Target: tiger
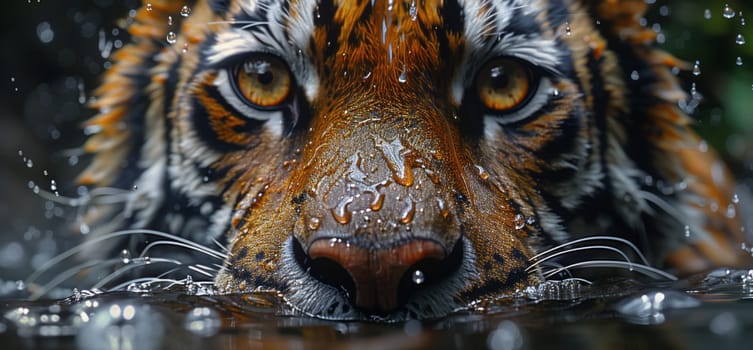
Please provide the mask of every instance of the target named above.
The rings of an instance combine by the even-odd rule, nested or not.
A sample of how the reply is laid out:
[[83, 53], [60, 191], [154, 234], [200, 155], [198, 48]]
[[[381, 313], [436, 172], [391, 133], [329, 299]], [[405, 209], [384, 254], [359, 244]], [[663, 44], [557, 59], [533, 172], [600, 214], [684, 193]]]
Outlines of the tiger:
[[[89, 206], [82, 219], [92, 229], [89, 238], [126, 229], [168, 232], [202, 247], [221, 245], [220, 263], [211, 279], [220, 290], [232, 293], [275, 291], [300, 314], [337, 320], [392, 320], [440, 318], [486, 297], [510, 295], [560, 275], [576, 276], [580, 268], [601, 276], [636, 270], [664, 276], [685, 276], [723, 266], [742, 267], [751, 263], [735, 194], [735, 181], [719, 156], [694, 132], [691, 118], [677, 105], [688, 97], [677, 75], [689, 65], [654, 46], [657, 34], [642, 21], [649, 5], [643, 0], [204, 0], [189, 1], [147, 0], [129, 19], [130, 43], [116, 52], [91, 105], [96, 114], [83, 125], [90, 135], [82, 147], [92, 158], [77, 182], [92, 188], [119, 188], [128, 192], [121, 200]], [[106, 255], [148, 241], [101, 240], [87, 254]]]

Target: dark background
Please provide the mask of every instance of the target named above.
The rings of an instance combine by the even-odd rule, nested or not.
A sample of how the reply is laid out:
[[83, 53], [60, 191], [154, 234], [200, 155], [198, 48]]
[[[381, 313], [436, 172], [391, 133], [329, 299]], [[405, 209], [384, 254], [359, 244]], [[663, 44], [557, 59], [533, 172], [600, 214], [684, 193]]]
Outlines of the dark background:
[[[108, 51], [127, 42], [127, 35], [122, 28], [128, 21], [128, 13], [140, 5], [138, 0], [13, 0], [4, 2], [0, 17], [0, 282], [22, 278], [32, 266], [37, 266], [78, 239], [65, 219], [72, 211], [33, 194], [33, 186], [49, 191], [53, 179], [62, 195], [74, 196], [77, 192], [72, 180], [85, 163], [85, 159], [78, 159], [76, 149], [84, 139], [79, 124], [93, 113], [83, 105], [108, 63]], [[724, 3], [714, 0], [657, 0], [647, 19], [647, 25], [662, 33], [659, 46], [690, 62], [701, 61], [701, 76], [682, 73], [688, 80], [687, 91], [693, 81], [705, 99], [694, 114], [699, 132], [721, 151], [744, 183], [753, 178], [753, 32], [753, 23], [742, 24], [740, 11], [753, 17], [753, 3], [747, 0], [728, 1], [737, 14], [730, 20], [722, 16]], [[742, 34], [748, 42], [742, 46], [735, 43], [736, 34]], [[742, 59], [742, 67], [735, 64], [738, 56]], [[705, 18], [705, 9], [710, 9], [710, 19]]]

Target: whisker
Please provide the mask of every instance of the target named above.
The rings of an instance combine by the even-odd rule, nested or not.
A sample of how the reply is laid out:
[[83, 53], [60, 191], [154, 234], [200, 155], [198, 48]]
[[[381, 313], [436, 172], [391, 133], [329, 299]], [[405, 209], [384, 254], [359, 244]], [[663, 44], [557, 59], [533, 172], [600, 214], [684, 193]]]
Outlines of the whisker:
[[[72, 248], [50, 259], [36, 270], [24, 281], [27, 285], [33, 283], [43, 274], [67, 259], [80, 252], [89, 246], [93, 244], [123, 236], [136, 235], [142, 234], [145, 235], [151, 235], [174, 240], [189, 245], [200, 246], [200, 245], [184, 238], [167, 233], [159, 231], [143, 229], [133, 229], [131, 230], [124, 230], [102, 235], [98, 237], [91, 238]], [[204, 249], [197, 251], [204, 252]], [[210, 251], [207, 247], [203, 247]]]
[[33, 301], [38, 299], [49, 292], [53, 289], [83, 270], [99, 265], [102, 266], [112, 265], [121, 263], [121, 260], [117, 259], [110, 259], [106, 260], [93, 260], [82, 263], [65, 270], [57, 275], [55, 278], [40, 287], [29, 296], [29, 300]]
[[625, 244], [632, 249], [635, 254], [639, 257], [643, 264], [650, 265], [648, 261], [639, 249], [631, 242], [625, 239], [619, 237], [609, 236], [589, 236], [564, 243], [555, 247], [546, 250], [530, 258], [529, 261], [533, 261], [539, 259], [544, 256], [558, 250], [566, 248], [573, 245], [585, 242], [602, 240], [603, 241], [613, 241]]
[[229, 255], [230, 251], [229, 250], [225, 245], [220, 242], [215, 238], [214, 239], [213, 237], [212, 242], [220, 249], [218, 250], [226, 254], [224, 255]]
[[178, 281], [174, 279], [157, 278], [153, 277], [141, 277], [130, 280], [126, 281], [110, 289], [111, 291], [126, 290], [127, 287], [132, 284], [148, 282], [146, 283], [159, 283], [163, 282], [170, 283], [175, 283]]
[[188, 269], [196, 272], [210, 278], [214, 278], [214, 275], [211, 273], [203, 270], [194, 265], [190, 266], [188, 266]]
[[568, 254], [580, 251], [589, 250], [605, 250], [614, 252], [622, 256], [628, 264], [632, 264], [631, 260], [630, 260], [626, 254], [619, 249], [611, 246], [601, 245], [594, 245], [590, 246], [571, 248], [565, 251], [558, 252], [551, 255], [547, 256], [542, 259], [537, 261], [526, 268], [526, 272], [536, 267], [541, 263], [559, 256]]
[[156, 241], [149, 244], [143, 249], [139, 256], [142, 257], [146, 256], [148, 252], [151, 248], [163, 245], [167, 245], [180, 247], [185, 248], [191, 250], [200, 252], [208, 256], [216, 258], [221, 260], [225, 258], [225, 255], [219, 252], [201, 245], [195, 243], [193, 244], [188, 244], [181, 242], [168, 241], [160, 240], [161, 241]]
[[544, 277], [548, 278], [561, 272], [566, 270], [584, 268], [606, 267], [607, 268], [620, 268], [627, 269], [632, 272], [636, 272], [651, 277], [660, 277], [669, 280], [674, 281], [678, 279], [677, 277], [662, 270], [646, 265], [634, 263], [627, 263], [623, 261], [603, 260], [593, 260], [591, 261], [587, 261], [575, 263], [559, 268], [548, 271], [544, 273]]

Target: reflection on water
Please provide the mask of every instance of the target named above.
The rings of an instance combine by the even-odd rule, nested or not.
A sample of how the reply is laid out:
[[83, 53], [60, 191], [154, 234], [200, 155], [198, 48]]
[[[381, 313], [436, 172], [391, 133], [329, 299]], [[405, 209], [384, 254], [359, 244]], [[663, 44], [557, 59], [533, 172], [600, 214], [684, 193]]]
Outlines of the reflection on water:
[[0, 306], [0, 342], [3, 348], [158, 349], [218, 349], [323, 347], [368, 349], [421, 348], [462, 348], [529, 349], [545, 347], [616, 349], [659, 348], [664, 349], [709, 348], [734, 348], [753, 340], [753, 314], [753, 270], [719, 270], [708, 274], [673, 283], [649, 284], [626, 278], [608, 280], [589, 285], [578, 281], [550, 282], [522, 291], [515, 296], [481, 301], [446, 318], [424, 322], [412, 321], [390, 324], [325, 321], [297, 315], [274, 293], [220, 295], [210, 290], [188, 294], [183, 287], [170, 290], [126, 292], [76, 291], [66, 299], [33, 302], [7, 298]]

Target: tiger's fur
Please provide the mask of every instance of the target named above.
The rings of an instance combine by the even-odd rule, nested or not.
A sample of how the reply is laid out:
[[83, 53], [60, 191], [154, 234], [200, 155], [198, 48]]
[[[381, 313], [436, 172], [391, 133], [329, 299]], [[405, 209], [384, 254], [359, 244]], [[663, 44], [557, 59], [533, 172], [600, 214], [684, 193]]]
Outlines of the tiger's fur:
[[[541, 268], [529, 269], [531, 257], [547, 248], [590, 235], [618, 236], [636, 243], [654, 265], [679, 274], [750, 263], [750, 257], [738, 247], [746, 241], [737, 215], [727, 215], [727, 207], [733, 207], [734, 182], [714, 152], [699, 148], [700, 141], [677, 103], [686, 98], [671, 70], [686, 65], [651, 46], [655, 33], [639, 24], [647, 5], [641, 0], [359, 0], [200, 0], [190, 4], [193, 13], [185, 19], [178, 15], [183, 1], [149, 0], [150, 6], [139, 10], [129, 28], [134, 42], [116, 53], [93, 106], [100, 112], [85, 125], [97, 130], [83, 147], [95, 157], [80, 178], [82, 184], [134, 189], [123, 202], [91, 208], [85, 218], [100, 234], [122, 228], [149, 228], [171, 232], [208, 246], [215, 240], [227, 242], [229, 253], [215, 283], [230, 291], [279, 290], [291, 305], [307, 314], [338, 319], [368, 318], [368, 313], [354, 308], [345, 293], [312, 277], [295, 255], [296, 249], [306, 249], [321, 237], [370, 249], [387, 249], [407, 240], [430, 239], [449, 249], [459, 244], [463, 259], [447, 278], [417, 290], [400, 309], [385, 316], [393, 319], [438, 317], [479, 298], [511, 292], [544, 279]], [[536, 71], [536, 89], [521, 108], [505, 114], [493, 114], [481, 107], [473, 87], [480, 66], [500, 55], [524, 62]], [[294, 84], [285, 103], [266, 111], [246, 104], [230, 86], [233, 68], [257, 52], [279, 57], [289, 68]], [[177, 43], [166, 44], [168, 32], [177, 32]], [[115, 247], [98, 247], [100, 253]]]

